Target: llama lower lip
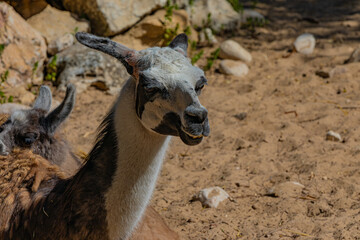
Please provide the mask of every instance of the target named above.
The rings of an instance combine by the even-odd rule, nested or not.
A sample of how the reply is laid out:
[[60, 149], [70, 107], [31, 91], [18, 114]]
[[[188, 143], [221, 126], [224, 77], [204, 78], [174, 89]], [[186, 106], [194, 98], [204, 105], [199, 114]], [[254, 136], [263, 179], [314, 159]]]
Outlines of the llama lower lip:
[[202, 134], [197, 136], [190, 134], [181, 129], [179, 129], [179, 135], [181, 139], [185, 144], [190, 145], [195, 145], [199, 144], [202, 140], [203, 139], [203, 135]]

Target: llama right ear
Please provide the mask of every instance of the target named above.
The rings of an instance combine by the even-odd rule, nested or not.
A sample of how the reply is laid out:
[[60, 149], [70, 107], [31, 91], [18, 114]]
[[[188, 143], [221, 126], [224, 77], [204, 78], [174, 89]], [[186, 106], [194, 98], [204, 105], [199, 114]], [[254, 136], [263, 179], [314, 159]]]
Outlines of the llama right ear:
[[49, 133], [53, 134], [63, 121], [69, 116], [71, 112], [74, 107], [75, 103], [76, 89], [74, 85], [70, 84], [68, 84], [65, 97], [61, 104], [51, 112], [48, 115], [45, 119], [45, 126]]
[[50, 88], [47, 86], [44, 85], [40, 87], [39, 94], [33, 106], [33, 109], [39, 109], [43, 110], [47, 113], [50, 110], [52, 102], [52, 96]]
[[127, 70], [130, 75], [133, 75], [135, 71], [135, 65], [137, 61], [136, 59], [137, 51], [129, 48], [123, 45], [113, 41], [108, 38], [100, 37], [88, 33], [82, 32], [77, 32], [75, 36], [78, 41], [82, 44], [88, 47], [101, 51], [114, 57], [120, 60]]
[[187, 34], [183, 33], [178, 35], [170, 42], [169, 47], [174, 49], [175, 50], [179, 52], [185, 56], [187, 56], [188, 40]]

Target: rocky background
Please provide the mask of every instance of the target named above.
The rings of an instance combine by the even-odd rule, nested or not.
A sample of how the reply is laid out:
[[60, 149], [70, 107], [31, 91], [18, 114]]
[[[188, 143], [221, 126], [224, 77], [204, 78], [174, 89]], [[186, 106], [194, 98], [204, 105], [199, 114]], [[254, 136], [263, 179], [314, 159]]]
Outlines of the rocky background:
[[41, 84], [50, 85], [59, 100], [63, 95], [66, 84], [72, 82], [78, 89], [77, 104], [63, 132], [78, 152], [88, 152], [96, 134], [96, 128], [116, 97], [117, 93], [128, 76], [121, 63], [106, 55], [79, 45], [74, 38], [76, 31], [85, 31], [108, 37], [137, 50], [153, 46], [166, 46], [177, 33], [186, 32], [189, 37], [189, 56], [192, 62], [205, 70], [209, 82], [200, 99], [209, 111], [209, 119], [212, 131], [211, 136], [195, 147], [184, 146], [178, 139], [174, 139], [151, 203], [171, 227], [184, 239], [360, 239], [360, 164], [359, 159], [360, 143], [360, 3], [355, 0], [310, 0], [298, 1], [286, 0], [264, 1], [209, 0], [139, 0], [135, 1], [111, 0], [8, 0], [0, 3], [0, 101], [21, 103], [27, 105], [32, 103]]

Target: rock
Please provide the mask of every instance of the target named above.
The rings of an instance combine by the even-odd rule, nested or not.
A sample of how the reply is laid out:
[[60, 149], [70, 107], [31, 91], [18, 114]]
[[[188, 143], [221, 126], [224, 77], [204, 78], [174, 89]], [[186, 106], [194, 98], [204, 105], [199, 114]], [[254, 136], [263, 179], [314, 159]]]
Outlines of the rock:
[[192, 200], [197, 200], [201, 202], [204, 207], [217, 208], [218, 204], [223, 201], [229, 198], [229, 194], [219, 187], [209, 187], [211, 188], [207, 188], [200, 190], [200, 192], [192, 198], [194, 199]]
[[346, 67], [339, 66], [338, 66], [334, 67], [334, 68], [330, 70], [329, 75], [331, 77], [333, 77], [341, 75], [347, 73], [345, 72], [349, 72], [348, 71]]
[[67, 33], [61, 37], [49, 43], [48, 48], [47, 50], [50, 55], [54, 55], [59, 52], [62, 51], [71, 46], [74, 44], [75, 39], [73, 34]]
[[[166, 12], [165, 10], [159, 10], [155, 14], [146, 17], [133, 27], [129, 31], [122, 35], [115, 36], [112, 40], [122, 43], [129, 47], [134, 49], [139, 50], [150, 47], [157, 46], [161, 46], [166, 44], [163, 41], [163, 37], [165, 33], [165, 28], [162, 22], [164, 20]], [[190, 26], [190, 22], [186, 10], [174, 10], [173, 13], [171, 25], [168, 26], [168, 28], [175, 28], [178, 23], [179, 27], [178, 33], [183, 32], [186, 27], [189, 26], [191, 31], [191, 35], [189, 37], [190, 40], [197, 41], [198, 37], [197, 32]]]
[[212, 46], [218, 42], [211, 29], [209, 28], [205, 28], [199, 33], [199, 37], [198, 46]]
[[46, 57], [46, 46], [45, 41], [39, 32], [35, 30], [18, 14], [14, 11], [12, 7], [3, 2], [0, 5], [0, 45], [2, 49], [0, 56], [0, 75], [8, 71], [7, 83], [11, 85], [12, 87], [29, 84], [41, 84], [43, 77], [43, 64]]
[[223, 42], [222, 42], [220, 46], [220, 50], [219, 57], [225, 59], [241, 60], [245, 62], [249, 63], [252, 61], [252, 57], [250, 53], [239, 44], [236, 42], [232, 40], [227, 40]]
[[300, 197], [303, 189], [305, 188], [305, 186], [298, 182], [290, 181], [286, 182], [283, 182], [276, 185], [272, 188], [268, 189], [266, 195], [269, 196], [285, 198], [294, 197]]
[[10, 115], [15, 111], [19, 110], [23, 110], [30, 109], [30, 107], [28, 106], [16, 103], [3, 103], [5, 104], [0, 104], [0, 114], [6, 114]]
[[308, 55], [309, 54], [313, 53], [313, 51], [315, 47], [316, 42], [315, 38], [312, 34], [306, 33], [297, 37], [297, 38], [294, 43], [294, 46], [297, 52]]
[[44, 9], [46, 8], [47, 4], [46, 0], [15, 0], [17, 1], [11, 0], [5, 0], [5, 1], [14, 7], [15, 11], [19, 13], [22, 17], [26, 19], [40, 12]]
[[341, 142], [342, 140], [342, 139], [339, 133], [334, 132], [332, 131], [328, 131], [326, 135], [326, 140], [330, 141]]
[[249, 69], [246, 64], [239, 61], [233, 60], [222, 60], [220, 63], [219, 69], [221, 73], [223, 73], [227, 75], [232, 75], [240, 77], [247, 75], [249, 71]]
[[247, 113], [245, 112], [241, 112], [241, 113], [234, 115], [234, 117], [241, 121], [245, 119], [246, 119], [247, 115]]
[[194, 1], [193, 5], [187, 7], [187, 11], [190, 17], [192, 25], [199, 27], [208, 27], [218, 32], [222, 30], [230, 30], [239, 25], [240, 19], [239, 13], [235, 11], [227, 0], [198, 0]]
[[76, 1], [72, 0], [63, 0], [63, 5], [67, 10], [80, 16], [85, 15], [90, 21], [92, 30], [95, 34], [105, 36], [111, 36], [119, 33], [127, 29], [133, 25], [146, 15], [166, 5], [166, 0], [139, 0], [135, 1], [121, 0], [80, 0]]
[[330, 74], [327, 72], [320, 70], [319, 70], [315, 72], [316, 75], [325, 79], [330, 77]]
[[29, 18], [27, 21], [32, 27], [40, 32], [45, 38], [48, 44], [50, 44], [55, 41], [67, 34], [71, 33], [75, 34], [76, 31], [86, 32], [89, 31], [89, 24], [83, 20], [82, 22], [78, 21], [71, 16], [69, 12], [61, 11], [48, 5], [42, 12]]
[[[87, 48], [78, 43], [57, 54], [57, 69], [61, 71], [57, 73], [57, 81], [61, 90], [65, 90], [65, 86], [69, 83], [72, 83], [76, 86], [79, 93], [86, 89], [89, 85], [101, 86], [102, 89], [106, 89], [111, 94], [117, 94], [124, 82], [129, 76], [124, 66], [116, 59], [99, 51]], [[51, 62], [50, 58], [49, 62]]]
[[241, 12], [240, 13], [240, 19], [241, 23], [247, 23], [248, 20], [251, 19], [260, 23], [265, 23], [265, 17], [263, 15], [256, 11], [251, 9], [245, 9]]
[[353, 52], [352, 52], [350, 56], [344, 63], [345, 64], [356, 62], [360, 62], [360, 48], [355, 49]]

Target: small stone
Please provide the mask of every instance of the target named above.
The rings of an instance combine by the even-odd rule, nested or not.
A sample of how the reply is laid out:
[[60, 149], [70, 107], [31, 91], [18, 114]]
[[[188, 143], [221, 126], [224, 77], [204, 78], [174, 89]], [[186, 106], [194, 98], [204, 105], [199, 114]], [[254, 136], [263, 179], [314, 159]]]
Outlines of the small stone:
[[223, 201], [229, 198], [229, 194], [219, 187], [209, 187], [211, 188], [207, 188], [200, 190], [200, 192], [192, 198], [194, 199], [192, 200], [197, 200], [201, 202], [203, 206], [203, 207], [216, 208], [217, 208], [218, 204]]
[[219, 57], [226, 59], [241, 60], [245, 62], [249, 63], [252, 61], [252, 57], [250, 53], [239, 44], [236, 42], [232, 40], [227, 40], [220, 44], [220, 50]]
[[360, 62], [360, 48], [355, 49], [353, 52], [352, 52], [350, 56], [344, 63], [344, 64], [356, 62]]
[[229, 60], [223, 60], [220, 62], [220, 66], [219, 68], [220, 72], [221, 72], [227, 75], [232, 75], [241, 77], [247, 75], [249, 71], [249, 69], [247, 65], [246, 64], [239, 61]]
[[265, 23], [265, 17], [263, 15], [256, 11], [251, 9], [245, 9], [240, 13], [241, 17], [241, 22], [244, 23], [248, 23], [246, 22], [250, 19], [257, 21], [259, 23]]
[[217, 43], [218, 43], [218, 42], [211, 29], [209, 28], [205, 28], [204, 33], [205, 31], [206, 38], [211, 45], [213, 45]]
[[297, 38], [294, 43], [294, 46], [297, 52], [308, 55], [309, 54], [313, 53], [313, 51], [315, 47], [316, 42], [315, 38], [312, 34], [306, 33], [297, 37]]
[[245, 119], [247, 117], [247, 113], [245, 112], [241, 112], [241, 113], [234, 115], [234, 117], [241, 121]]
[[339, 133], [334, 132], [332, 131], [328, 131], [326, 135], [326, 140], [330, 141], [341, 142], [342, 140], [342, 139]]
[[347, 68], [346, 67], [336, 66], [336, 67], [330, 70], [329, 75], [331, 78], [336, 76], [341, 75], [347, 72]]
[[319, 70], [320, 71], [316, 71], [315, 74], [320, 77], [325, 78], [329, 78], [330, 76], [328, 72], [323, 71]]
[[298, 182], [292, 181], [286, 181], [288, 182], [284, 182], [280, 183], [269, 189], [268, 189], [266, 194], [267, 196], [276, 197], [288, 198], [291, 197], [298, 197], [300, 196], [302, 191], [305, 187], [304, 185]]
[[50, 55], [54, 55], [59, 52], [73, 45], [75, 40], [73, 35], [69, 33], [67, 33], [61, 37], [51, 42], [50, 43], [47, 50]]

